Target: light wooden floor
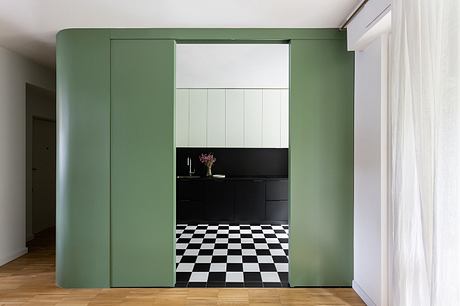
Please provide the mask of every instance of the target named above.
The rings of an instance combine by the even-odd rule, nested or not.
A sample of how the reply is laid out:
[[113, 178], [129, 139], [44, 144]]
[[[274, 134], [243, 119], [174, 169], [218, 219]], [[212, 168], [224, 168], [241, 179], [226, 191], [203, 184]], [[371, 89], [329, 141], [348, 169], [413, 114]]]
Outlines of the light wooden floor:
[[175, 288], [161, 289], [157, 288], [121, 289], [62, 289], [55, 286], [55, 256], [53, 235], [48, 232], [43, 234], [30, 245], [28, 254], [0, 268], [0, 305], [131, 305], [262, 305], [266, 306], [271, 305], [365, 305], [351, 288], [275, 288], [271, 289], [257, 288]]

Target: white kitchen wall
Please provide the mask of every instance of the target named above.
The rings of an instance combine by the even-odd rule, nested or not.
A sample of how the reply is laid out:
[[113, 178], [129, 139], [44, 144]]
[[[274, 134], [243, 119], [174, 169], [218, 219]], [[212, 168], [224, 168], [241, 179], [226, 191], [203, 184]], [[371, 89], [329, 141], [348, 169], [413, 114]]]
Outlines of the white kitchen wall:
[[176, 49], [176, 88], [288, 88], [289, 84], [289, 44], [177, 44]]
[[50, 90], [55, 90], [55, 75], [53, 71], [32, 62], [19, 55], [0, 47], [0, 180], [0, 266], [27, 252], [26, 243], [26, 136], [26, 82]]
[[262, 148], [287, 148], [289, 136], [288, 99], [288, 89], [193, 89], [183, 89], [176, 89], [176, 147], [217, 147]]

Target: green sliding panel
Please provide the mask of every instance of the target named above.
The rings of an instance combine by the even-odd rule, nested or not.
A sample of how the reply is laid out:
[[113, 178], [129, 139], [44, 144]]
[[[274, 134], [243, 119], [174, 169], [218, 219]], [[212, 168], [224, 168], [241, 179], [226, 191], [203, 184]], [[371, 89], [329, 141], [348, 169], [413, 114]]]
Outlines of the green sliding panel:
[[110, 287], [109, 265], [110, 181], [110, 98], [110, 39], [109, 32], [104, 30], [64, 30], [57, 35], [57, 160], [56, 271], [57, 285], [63, 287]]
[[175, 42], [171, 40], [112, 40], [111, 45], [111, 274], [111, 283], [113, 287], [129, 287], [174, 286], [175, 282], [175, 159], [174, 122], [175, 66]]
[[289, 170], [290, 192], [290, 246], [289, 279], [291, 286], [351, 286], [353, 274], [353, 106], [353, 53], [346, 51], [346, 40], [292, 40], [290, 48], [290, 147]]

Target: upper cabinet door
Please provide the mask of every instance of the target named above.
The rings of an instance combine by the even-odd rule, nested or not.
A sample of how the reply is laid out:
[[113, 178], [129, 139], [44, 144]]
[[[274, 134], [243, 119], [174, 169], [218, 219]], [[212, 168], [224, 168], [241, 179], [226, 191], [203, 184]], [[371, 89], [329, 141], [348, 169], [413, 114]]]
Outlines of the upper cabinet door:
[[189, 146], [189, 120], [190, 114], [189, 93], [189, 89], [176, 89], [176, 109], [175, 107], [176, 114], [175, 120], [176, 134], [176, 147], [185, 147]]
[[189, 141], [189, 146], [194, 147], [207, 147], [206, 139], [207, 119], [207, 89], [190, 89], [190, 118]]
[[289, 89], [176, 89], [176, 147], [224, 147], [269, 148], [289, 148]]
[[226, 92], [226, 147], [244, 147], [244, 90], [240, 89], [227, 89]]
[[262, 146], [269, 148], [279, 148], [281, 144], [281, 126], [280, 109], [281, 97], [280, 90], [276, 89], [263, 89], [263, 127]]
[[289, 90], [287, 89], [281, 89], [280, 92], [281, 96], [280, 103], [281, 103], [280, 108], [280, 115], [281, 135], [281, 148], [288, 148], [289, 146]]
[[258, 148], [262, 147], [262, 116], [263, 104], [262, 89], [245, 89], [244, 94], [244, 147], [253, 147]]
[[207, 120], [207, 147], [225, 147], [226, 145], [225, 124], [226, 120], [225, 115], [226, 112], [225, 107], [225, 89], [208, 89]]

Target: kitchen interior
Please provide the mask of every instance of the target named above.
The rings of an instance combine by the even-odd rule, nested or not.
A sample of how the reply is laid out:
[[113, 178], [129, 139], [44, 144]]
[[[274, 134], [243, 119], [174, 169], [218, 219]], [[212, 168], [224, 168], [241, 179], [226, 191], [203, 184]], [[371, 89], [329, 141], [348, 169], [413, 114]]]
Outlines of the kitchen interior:
[[288, 287], [289, 236], [288, 175], [289, 121], [289, 44], [193, 44], [183, 43], [176, 46], [176, 175], [176, 287]]

